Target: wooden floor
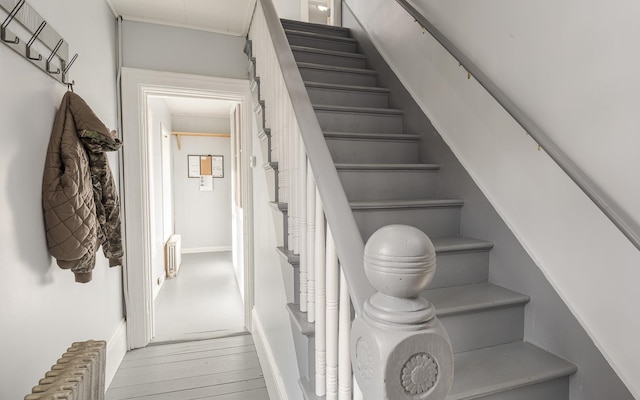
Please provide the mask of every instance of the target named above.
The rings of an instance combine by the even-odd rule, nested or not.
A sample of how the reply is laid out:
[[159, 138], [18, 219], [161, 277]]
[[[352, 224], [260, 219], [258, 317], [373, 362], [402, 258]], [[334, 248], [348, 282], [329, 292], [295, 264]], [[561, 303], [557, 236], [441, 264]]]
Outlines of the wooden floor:
[[182, 265], [176, 278], [166, 280], [154, 303], [155, 309], [155, 333], [154, 342], [172, 341], [177, 340], [182, 341], [222, 336], [233, 332], [244, 331], [244, 308], [233, 266], [231, 252], [184, 254], [182, 258]]
[[250, 334], [181, 343], [154, 345], [141, 349], [132, 350], [126, 355], [107, 392], [106, 400], [137, 399], [161, 400], [166, 399], [184, 400], [191, 399], [242, 400], [268, 400], [269, 398], [253, 341]]

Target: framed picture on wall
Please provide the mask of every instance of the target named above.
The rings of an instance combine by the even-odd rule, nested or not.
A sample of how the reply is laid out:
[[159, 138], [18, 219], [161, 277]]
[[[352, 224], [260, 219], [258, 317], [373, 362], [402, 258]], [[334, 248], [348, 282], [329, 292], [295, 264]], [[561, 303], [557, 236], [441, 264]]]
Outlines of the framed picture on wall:
[[188, 155], [188, 178], [199, 178], [202, 176], [211, 176], [214, 178], [224, 178], [224, 172], [223, 155]]
[[211, 161], [212, 173], [213, 178], [224, 178], [224, 171], [223, 156], [221, 155], [213, 155], [209, 157], [211, 157]]
[[188, 178], [200, 178], [201, 174], [200, 171], [201, 167], [200, 162], [200, 156], [198, 155], [188, 155]]

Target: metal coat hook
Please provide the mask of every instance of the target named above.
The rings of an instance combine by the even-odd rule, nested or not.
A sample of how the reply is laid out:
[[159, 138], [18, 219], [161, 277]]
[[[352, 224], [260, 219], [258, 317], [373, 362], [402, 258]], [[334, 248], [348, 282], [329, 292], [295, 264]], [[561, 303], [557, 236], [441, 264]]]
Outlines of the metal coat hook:
[[20, 40], [17, 36], [11, 40], [6, 39], [6, 29], [15, 17], [24, 4], [25, 4], [26, 0], [22, 0], [16, 4], [16, 5], [9, 14], [8, 16], [2, 24], [0, 28], [0, 39], [7, 43], [19, 44]]
[[62, 83], [69, 85], [71, 85], [71, 91], [73, 91], [72, 87], [73, 87], [74, 82], [67, 82], [66, 79], [68, 72], [73, 64], [76, 60], [78, 56], [77, 52], [64, 68], [62, 74]]
[[50, 56], [47, 58], [46, 63], [46, 69], [48, 73], [53, 74], [60, 74], [60, 67], [55, 70], [51, 70], [50, 65], [51, 62], [63, 43], [63, 39], [60, 39], [54, 49]]
[[38, 28], [29, 41], [26, 46], [26, 55], [29, 59], [38, 61], [42, 60], [42, 55], [38, 54], [38, 56], [34, 58], [31, 54], [31, 47], [46, 25], [48, 23], [45, 21], [43, 21]]

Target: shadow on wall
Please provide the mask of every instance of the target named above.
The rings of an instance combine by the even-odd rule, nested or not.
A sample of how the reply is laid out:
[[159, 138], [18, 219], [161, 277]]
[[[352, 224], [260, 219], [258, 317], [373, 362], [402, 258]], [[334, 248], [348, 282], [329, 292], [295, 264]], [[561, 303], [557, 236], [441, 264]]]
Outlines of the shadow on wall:
[[[45, 156], [51, 131], [42, 132], [42, 127], [38, 125], [38, 118], [22, 120], [23, 128], [16, 134], [15, 149], [7, 173], [7, 187], [3, 188], [8, 197], [10, 210], [9, 215], [5, 217], [14, 241], [14, 245], [20, 258], [41, 280], [42, 285], [53, 283], [52, 268], [56, 268], [54, 259], [50, 256], [47, 248], [42, 208], [41, 191]], [[32, 99], [25, 96], [22, 108], [27, 109], [35, 109], [45, 110], [49, 109], [51, 105], [37, 104], [45, 102], [40, 98]], [[51, 127], [53, 123], [53, 117], [56, 110], [51, 109]]]

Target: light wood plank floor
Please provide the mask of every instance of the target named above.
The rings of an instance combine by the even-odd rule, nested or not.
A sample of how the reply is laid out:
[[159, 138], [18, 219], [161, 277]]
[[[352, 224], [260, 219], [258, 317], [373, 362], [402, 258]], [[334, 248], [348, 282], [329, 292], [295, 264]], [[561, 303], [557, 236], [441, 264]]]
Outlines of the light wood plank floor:
[[269, 400], [269, 398], [253, 341], [250, 333], [237, 336], [179, 343], [153, 345], [145, 348], [130, 351], [125, 357], [109, 388], [106, 396], [106, 400], [142, 399], [157, 400], [172, 399], [176, 400], [199, 399], [234, 400]]
[[155, 302], [155, 333], [154, 342], [194, 340], [225, 335], [244, 330], [244, 309], [233, 266], [231, 252], [183, 254], [182, 265], [176, 278], [166, 280]]

